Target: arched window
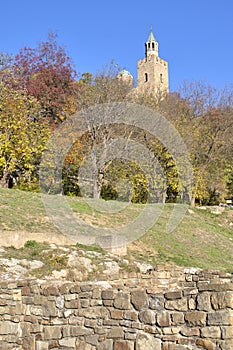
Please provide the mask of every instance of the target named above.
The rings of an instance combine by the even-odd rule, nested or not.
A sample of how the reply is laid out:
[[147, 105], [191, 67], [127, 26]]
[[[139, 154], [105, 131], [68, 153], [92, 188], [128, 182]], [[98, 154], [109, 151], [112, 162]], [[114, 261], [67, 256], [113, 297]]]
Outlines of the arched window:
[[150, 43], [148, 43], [148, 49], [150, 49]]
[[160, 77], [160, 83], [163, 83], [163, 74], [161, 72]]
[[148, 73], [145, 73], [145, 82], [149, 81], [148, 80]]
[[152, 49], [154, 49], [155, 48], [154, 43], [153, 41], [152, 45]]

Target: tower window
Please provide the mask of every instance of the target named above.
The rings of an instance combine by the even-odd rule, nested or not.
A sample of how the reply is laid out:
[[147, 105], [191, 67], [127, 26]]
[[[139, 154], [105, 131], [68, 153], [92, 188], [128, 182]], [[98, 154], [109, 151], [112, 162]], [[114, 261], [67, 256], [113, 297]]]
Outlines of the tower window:
[[160, 83], [163, 83], [163, 74], [160, 74]]
[[152, 44], [152, 49], [154, 49], [154, 41]]
[[150, 48], [150, 43], [148, 43], [148, 48]]
[[145, 73], [145, 82], [149, 81], [148, 80], [148, 73]]

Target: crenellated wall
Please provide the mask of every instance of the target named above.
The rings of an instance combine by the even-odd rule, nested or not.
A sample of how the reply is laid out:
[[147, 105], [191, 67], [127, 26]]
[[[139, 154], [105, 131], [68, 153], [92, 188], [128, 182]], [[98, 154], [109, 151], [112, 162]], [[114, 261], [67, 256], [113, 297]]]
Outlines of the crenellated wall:
[[73, 350], [183, 350], [187, 349], [227, 350], [233, 349], [233, 275], [217, 272], [210, 272], [194, 269], [184, 269], [178, 268], [171, 270], [160, 267], [145, 274], [123, 272], [118, 280], [112, 280], [81, 283], [30, 280], [26, 281], [0, 281], [0, 350], [39, 350], [60, 349]]

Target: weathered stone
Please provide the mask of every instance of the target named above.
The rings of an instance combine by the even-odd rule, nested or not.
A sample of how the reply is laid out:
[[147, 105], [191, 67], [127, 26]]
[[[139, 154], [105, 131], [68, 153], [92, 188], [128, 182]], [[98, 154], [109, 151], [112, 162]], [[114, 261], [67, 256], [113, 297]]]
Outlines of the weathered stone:
[[228, 309], [224, 310], [219, 310], [215, 312], [209, 313], [208, 312], [207, 320], [207, 324], [210, 325], [217, 325], [221, 326], [228, 325], [233, 325], [233, 310], [229, 310]]
[[157, 315], [157, 324], [161, 327], [166, 327], [171, 325], [171, 321], [169, 312], [165, 311], [163, 311]]
[[150, 295], [149, 300], [149, 308], [153, 309], [154, 310], [162, 310], [164, 307], [164, 298], [165, 297], [161, 296]]
[[197, 309], [203, 311], [211, 311], [212, 309], [210, 301], [210, 293], [206, 292], [202, 293], [197, 296]]
[[59, 340], [59, 345], [64, 347], [71, 348], [75, 348], [75, 342], [76, 344], [75, 338], [64, 338]]
[[195, 299], [191, 298], [189, 298], [188, 301], [188, 309], [191, 310], [195, 310], [196, 308], [196, 303]]
[[139, 320], [144, 323], [146, 324], [153, 325], [155, 324], [156, 320], [155, 313], [151, 310], [144, 310], [139, 313]]
[[221, 327], [222, 335], [222, 339], [233, 339], [233, 327], [231, 326], [223, 326], [225, 327]]
[[94, 346], [95, 346], [99, 343], [98, 342], [99, 335], [93, 334], [94, 335], [89, 335], [85, 336], [85, 339], [86, 343], [90, 344]]
[[161, 350], [161, 340], [154, 337], [145, 333], [139, 333], [136, 340], [136, 350]]
[[101, 295], [103, 300], [107, 299], [108, 300], [112, 299], [114, 298], [114, 294], [113, 290], [104, 290], [102, 291], [102, 295]]
[[35, 349], [35, 338], [33, 337], [26, 337], [23, 339], [23, 343], [22, 345], [24, 350], [28, 350]]
[[215, 350], [215, 346], [213, 342], [209, 340], [203, 339], [197, 339], [196, 344], [197, 345], [200, 347], [204, 348], [202, 349], [211, 350]]
[[215, 326], [211, 326], [209, 327], [205, 327], [201, 328], [201, 336], [204, 338], [221, 338], [221, 331], [219, 327]]
[[187, 337], [198, 336], [200, 336], [200, 332], [199, 328], [194, 327], [190, 328], [184, 327], [186, 328], [182, 328], [180, 331], [181, 334]]
[[123, 319], [124, 310], [123, 312], [123, 310], [119, 310], [114, 309], [110, 310], [110, 312], [111, 318], [115, 319], [119, 319], [119, 320]]
[[181, 312], [172, 312], [171, 315], [172, 325], [179, 325], [184, 323], [184, 314]]
[[65, 307], [69, 309], [79, 309], [81, 305], [80, 304], [80, 300], [72, 300], [70, 301], [66, 301], [65, 303]]
[[46, 287], [42, 289], [42, 293], [41, 294], [46, 296], [50, 296], [50, 295], [54, 296], [58, 296], [59, 294], [58, 288], [54, 286], [49, 286], [47, 287]]
[[44, 338], [45, 340], [56, 339], [60, 339], [62, 335], [61, 332], [61, 327], [57, 326], [44, 326]]
[[86, 335], [92, 334], [93, 333], [93, 329], [92, 331], [91, 329], [78, 326], [70, 326], [70, 335], [73, 337], [81, 336]]
[[97, 348], [91, 345], [92, 344], [87, 344], [86, 342], [79, 339], [77, 339], [76, 342], [76, 349], [81, 350], [94, 350]]
[[130, 297], [129, 293], [118, 293], [114, 300], [114, 304], [113, 302], [114, 307], [118, 309], [125, 310], [130, 309]]
[[117, 338], [122, 339], [124, 338], [124, 332], [122, 328], [120, 327], [114, 327], [110, 329], [109, 329], [107, 334], [107, 338], [113, 339]]
[[218, 341], [218, 345], [219, 345], [218, 349], [225, 350], [232, 350], [233, 348], [233, 337], [232, 339], [222, 340], [223, 341]]
[[135, 290], [137, 291], [132, 291], [131, 296], [131, 302], [135, 309], [140, 311], [140, 310], [144, 309], [148, 307], [148, 299], [147, 295], [144, 290]]
[[219, 284], [213, 283], [206, 283], [200, 282], [199, 281], [198, 286], [199, 291], [213, 291], [217, 292], [228, 291], [233, 291], [233, 283], [223, 283]]
[[215, 310], [219, 309], [232, 308], [233, 310], [233, 292], [218, 292], [220, 293], [215, 293], [211, 295], [211, 303], [212, 305]]
[[185, 318], [189, 326], [205, 326], [206, 324], [206, 313], [202, 311], [194, 311], [186, 313]]
[[181, 299], [182, 297], [182, 291], [176, 291], [172, 292], [169, 292], [165, 293], [165, 298], [169, 300]]
[[97, 345], [97, 350], [112, 350], [113, 348], [113, 341], [112, 339], [108, 339], [102, 342]]
[[60, 309], [62, 309], [63, 308], [65, 303], [64, 300], [64, 296], [60, 296], [56, 298], [56, 307]]
[[187, 311], [188, 310], [187, 303], [187, 299], [185, 298], [181, 298], [183, 299], [171, 300], [167, 300], [165, 303], [165, 308], [171, 310], [183, 311]]
[[18, 325], [19, 324], [15, 323], [8, 321], [0, 321], [0, 335], [9, 334], [18, 334]]
[[129, 341], [125, 340], [116, 340], [114, 343], [114, 348], [112, 349], [117, 350], [134, 350], [134, 342]]
[[137, 321], [138, 317], [138, 316], [137, 312], [128, 310], [127, 309], [124, 313], [124, 319], [130, 320], [133, 321]]
[[97, 307], [91, 308], [91, 307], [83, 309], [78, 309], [77, 311], [79, 316], [94, 319], [99, 318], [108, 319], [109, 315], [109, 311], [104, 307], [100, 306], [101, 307]]
[[48, 346], [49, 345], [48, 342], [42, 341], [36, 341], [36, 350], [47, 350], [49, 349]]

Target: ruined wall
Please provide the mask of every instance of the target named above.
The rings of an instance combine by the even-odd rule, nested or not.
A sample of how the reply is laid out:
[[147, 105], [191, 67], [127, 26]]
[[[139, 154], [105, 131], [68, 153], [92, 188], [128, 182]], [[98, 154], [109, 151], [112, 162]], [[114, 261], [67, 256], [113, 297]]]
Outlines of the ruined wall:
[[161, 268], [142, 274], [124, 272], [117, 280], [80, 283], [35, 280], [27, 281], [0, 281], [0, 350], [10, 349], [39, 350], [57, 349], [100, 350], [183, 350], [187, 349], [228, 350], [233, 349], [233, 277], [229, 274], [210, 272], [193, 269], [182, 269], [166, 270]]

